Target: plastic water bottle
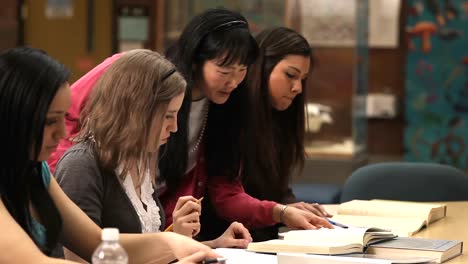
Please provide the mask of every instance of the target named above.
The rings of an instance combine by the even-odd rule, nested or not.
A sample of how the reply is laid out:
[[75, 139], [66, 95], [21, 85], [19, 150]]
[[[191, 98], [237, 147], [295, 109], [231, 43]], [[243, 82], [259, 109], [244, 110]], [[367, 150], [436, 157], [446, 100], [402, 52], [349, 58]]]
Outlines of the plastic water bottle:
[[126, 252], [120, 244], [119, 241], [119, 230], [116, 228], [103, 228], [101, 236], [102, 242], [97, 248], [94, 252], [92, 258], [92, 264], [128, 264], [128, 256]]

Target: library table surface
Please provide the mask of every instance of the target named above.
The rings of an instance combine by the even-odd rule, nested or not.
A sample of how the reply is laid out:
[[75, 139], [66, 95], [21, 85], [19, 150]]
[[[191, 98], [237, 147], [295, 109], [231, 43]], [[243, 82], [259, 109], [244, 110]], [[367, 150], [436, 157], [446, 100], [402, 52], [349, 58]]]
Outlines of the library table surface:
[[[446, 262], [448, 264], [468, 264], [468, 257], [467, 253], [468, 247], [467, 245], [468, 241], [468, 201], [462, 201], [458, 202], [440, 202], [447, 205], [447, 216], [431, 224], [429, 228], [425, 228], [414, 235], [414, 237], [438, 239], [457, 240], [463, 241], [463, 254]], [[335, 215], [339, 205], [324, 205], [327, 211]]]

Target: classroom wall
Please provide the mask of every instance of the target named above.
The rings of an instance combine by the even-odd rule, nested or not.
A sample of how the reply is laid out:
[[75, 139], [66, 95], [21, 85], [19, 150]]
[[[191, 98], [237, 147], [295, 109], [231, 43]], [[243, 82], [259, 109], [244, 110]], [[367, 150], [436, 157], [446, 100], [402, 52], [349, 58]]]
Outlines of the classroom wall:
[[2, 0], [0, 8], [0, 51], [6, 49], [14, 47], [18, 44], [19, 38], [19, 20], [17, 19], [18, 15], [18, 10], [19, 0]]
[[[406, 48], [403, 35], [406, 16], [403, 9], [400, 18], [400, 32], [399, 44], [397, 48], [369, 48], [368, 58], [369, 60], [368, 93], [377, 93], [384, 92], [396, 95], [398, 102], [398, 114], [395, 118], [387, 119], [368, 119], [368, 125], [367, 146], [370, 157], [376, 156], [380, 159], [391, 159], [395, 160], [402, 159], [404, 153], [403, 140], [403, 130], [405, 125], [403, 104], [405, 91], [404, 85], [405, 79], [404, 67], [406, 52]], [[333, 117], [335, 121], [333, 125], [323, 125], [320, 131], [312, 136], [317, 139], [335, 141], [352, 135], [352, 104], [351, 97], [353, 93], [353, 69], [356, 63], [355, 54], [356, 50], [352, 48], [334, 47], [330, 48], [316, 47], [314, 49], [317, 65], [312, 74], [309, 83], [308, 97], [315, 101], [331, 106], [333, 110]]]
[[406, 8], [403, 4], [399, 21], [400, 26], [399, 43], [398, 48], [388, 49], [383, 49], [371, 48], [369, 51], [369, 76], [368, 93], [390, 93], [396, 96], [397, 100], [397, 117], [389, 119], [368, 119], [368, 146], [369, 154], [373, 157], [392, 160], [397, 159], [402, 159], [404, 153], [403, 138], [403, 130], [405, 126], [404, 112], [405, 88], [405, 76], [404, 65], [407, 51], [404, 36], [404, 30], [406, 19]]

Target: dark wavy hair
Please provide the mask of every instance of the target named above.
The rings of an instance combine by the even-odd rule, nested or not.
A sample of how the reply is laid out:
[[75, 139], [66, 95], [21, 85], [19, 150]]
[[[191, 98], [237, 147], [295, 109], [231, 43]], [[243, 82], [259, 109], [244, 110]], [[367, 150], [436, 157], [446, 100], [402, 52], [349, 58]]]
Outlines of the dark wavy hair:
[[[49, 254], [58, 241], [62, 223], [61, 217], [43, 182], [42, 176], [41, 163], [38, 159], [42, 146], [43, 133], [48, 109], [59, 88], [68, 81], [69, 73], [64, 66], [48, 56], [45, 52], [30, 48], [14, 48], [0, 54], [0, 122], [3, 126], [0, 130], [0, 137], [3, 141], [2, 152], [3, 154], [0, 159], [0, 188], [1, 198], [7, 209], [14, 219], [40, 248], [44, 253]], [[45, 248], [39, 245], [32, 234], [32, 217], [29, 208], [30, 203], [34, 206], [46, 230], [47, 242]]]
[[253, 65], [248, 69], [247, 80], [250, 86], [249, 95], [249, 122], [245, 129], [245, 140], [243, 144], [244, 153], [243, 162], [243, 182], [247, 192], [256, 198], [272, 200], [281, 202], [288, 187], [288, 182], [293, 172], [301, 172], [304, 164], [305, 156], [304, 145], [305, 121], [304, 104], [306, 80], [302, 80], [303, 92], [296, 96], [289, 108], [283, 111], [273, 109], [269, 92], [269, 83], [270, 75], [276, 65], [288, 55], [298, 55], [310, 57], [312, 66], [312, 51], [305, 38], [293, 30], [282, 27], [275, 27], [261, 32], [256, 38], [259, 48], [259, 55]]
[[[166, 54], [167, 58], [172, 61], [187, 81], [187, 87], [184, 100], [178, 116], [178, 132], [173, 135], [165, 147], [161, 148], [162, 156], [159, 164], [161, 178], [165, 180], [169, 189], [175, 189], [185, 174], [188, 157], [188, 123], [191, 105], [191, 92], [194, 84], [200, 76], [202, 67], [206, 61], [217, 58], [221, 59], [220, 66], [227, 66], [237, 63], [249, 66], [255, 59], [258, 52], [258, 47], [248, 28], [248, 22], [242, 15], [236, 12], [224, 9], [209, 9], [194, 17], [187, 25], [177, 42], [169, 48]], [[238, 148], [242, 118], [241, 109], [241, 99], [245, 100], [247, 93], [246, 83], [242, 82], [231, 94], [227, 102], [222, 105], [210, 104], [204, 143], [205, 157], [207, 164], [208, 176], [214, 175], [237, 176], [240, 165], [240, 151], [232, 151]]]

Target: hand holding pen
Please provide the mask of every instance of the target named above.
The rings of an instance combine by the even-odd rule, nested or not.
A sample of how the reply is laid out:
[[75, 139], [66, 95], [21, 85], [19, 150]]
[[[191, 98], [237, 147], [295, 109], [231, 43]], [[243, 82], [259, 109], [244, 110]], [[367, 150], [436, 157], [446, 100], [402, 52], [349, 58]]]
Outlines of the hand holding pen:
[[175, 208], [173, 212], [173, 223], [164, 231], [173, 231], [180, 234], [187, 236], [192, 237], [199, 233], [200, 229], [200, 225], [201, 203], [203, 197], [198, 200], [191, 196], [184, 196], [179, 198], [176, 204]]
[[281, 211], [278, 215], [280, 216], [276, 220], [281, 222], [290, 228], [295, 229], [309, 229], [330, 228], [334, 228], [328, 221], [328, 220], [313, 213], [307, 210], [299, 209], [295, 207], [290, 206], [286, 206], [278, 204], [275, 208], [281, 206]]
[[334, 226], [343, 228], [347, 228], [349, 227], [343, 224], [342, 224], [328, 218], [334, 216], [327, 212], [323, 206], [317, 203], [316, 203], [297, 202], [297, 203], [290, 204], [287, 206], [291, 206], [293, 207], [311, 212], [318, 216], [322, 217], [327, 219], [328, 222]]

